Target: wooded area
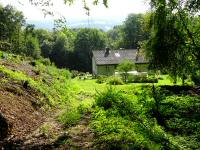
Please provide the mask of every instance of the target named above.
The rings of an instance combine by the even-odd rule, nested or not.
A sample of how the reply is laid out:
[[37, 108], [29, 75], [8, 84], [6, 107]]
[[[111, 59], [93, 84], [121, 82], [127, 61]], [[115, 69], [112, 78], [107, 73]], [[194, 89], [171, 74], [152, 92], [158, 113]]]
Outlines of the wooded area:
[[[92, 28], [71, 28], [67, 27], [66, 21], [61, 19], [55, 20], [53, 30], [37, 29], [33, 24], [27, 24], [23, 13], [9, 5], [5, 6], [0, 4], [0, 149], [104, 149], [109, 150], [116, 149], [125, 150], [129, 149], [166, 150], [196, 150], [200, 149], [200, 27], [200, 19], [199, 15], [200, 5], [200, 0], [150, 0], [151, 11], [141, 14], [129, 14], [121, 25], [116, 26], [108, 31]], [[109, 75], [92, 75], [92, 54], [101, 58], [111, 57], [112, 61], [105, 63], [100, 61], [107, 59], [101, 59], [98, 64], [100, 69]], [[48, 6], [53, 2], [49, 0], [29, 0], [33, 6], [43, 5]], [[127, 58], [126, 53], [136, 58], [115, 63], [114, 57]], [[109, 9], [108, 0], [94, 0], [92, 4], [97, 5], [101, 2]], [[83, 0], [83, 4], [86, 14], [90, 13], [87, 1]], [[75, 0], [64, 0], [65, 5], [72, 5]], [[110, 67], [115, 74], [111, 75], [106, 64]], [[144, 72], [139, 67], [149, 68]], [[106, 50], [103, 53], [97, 50]], [[136, 60], [141, 56], [142, 60]]]
[[107, 47], [114, 49], [127, 48], [125, 49], [137, 48], [143, 50], [147, 55], [150, 62], [150, 68], [167, 72], [173, 78], [175, 83], [177, 77], [182, 78], [182, 82], [190, 76], [196, 81], [199, 74], [199, 28], [199, 23], [198, 10], [198, 6], [194, 5], [197, 1], [166, 1], [151, 1], [152, 11], [145, 14], [129, 14], [123, 24], [115, 27], [107, 32], [97, 29], [71, 29], [67, 27], [65, 23], [60, 20], [55, 21], [54, 30], [50, 31], [43, 29], [35, 29], [33, 24], [27, 24], [22, 13], [11, 6], [1, 7], [1, 43], [0, 45], [2, 50], [8, 50], [18, 54], [22, 54], [36, 58], [43, 57], [48, 58], [59, 67], [86, 72], [91, 72], [91, 51], [104, 49]]

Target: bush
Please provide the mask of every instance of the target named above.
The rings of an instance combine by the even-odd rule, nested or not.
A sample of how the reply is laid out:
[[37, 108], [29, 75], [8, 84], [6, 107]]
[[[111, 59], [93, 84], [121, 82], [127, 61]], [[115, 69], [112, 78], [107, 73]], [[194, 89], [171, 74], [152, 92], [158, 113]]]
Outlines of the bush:
[[134, 113], [133, 114], [134, 108], [134, 106], [131, 100], [130, 100], [121, 93], [121, 92], [113, 90], [111, 86], [110, 88], [106, 89], [108, 90], [96, 96], [96, 102], [97, 106], [102, 107], [106, 110], [108, 109], [112, 109], [116, 111], [122, 116], [128, 115], [132, 116]]
[[71, 72], [72, 76], [70, 77], [74, 78], [79, 76], [79, 72], [76, 70], [71, 70]]
[[122, 73], [119, 74], [122, 76], [124, 82], [127, 82], [128, 75], [129, 77], [128, 71], [130, 71], [134, 68], [135, 64], [131, 61], [129, 60], [125, 60], [117, 66], [117, 70]]
[[195, 85], [200, 85], [200, 72], [198, 70], [197, 72], [192, 74], [191, 78]]
[[85, 74], [85, 78], [88, 79], [93, 79], [92, 73], [91, 75], [89, 72], [86, 72]]
[[6, 42], [2, 41], [0, 41], [0, 49], [4, 51], [6, 51], [10, 50], [12, 46], [11, 43]]
[[109, 77], [107, 81], [108, 84], [113, 85], [123, 85], [124, 83], [121, 79], [121, 78], [113, 76], [111, 77]]
[[46, 58], [42, 58], [44, 59], [40, 59], [39, 62], [46, 66], [50, 66], [51, 64], [51, 63], [50, 59]]
[[149, 77], [145, 76], [147, 75], [130, 75], [128, 79], [128, 82], [133, 83], [158, 83], [158, 79], [156, 79], [156, 78], [151, 76]]
[[0, 51], [0, 58], [3, 58], [3, 53], [4, 52]]
[[107, 78], [107, 76], [101, 75], [97, 76], [96, 84], [97, 83], [101, 84], [106, 82]]
[[99, 107], [95, 107], [93, 114], [93, 119], [90, 125], [95, 134], [97, 138], [96, 145], [100, 147], [99, 149], [145, 149], [149, 150], [172, 149], [179, 149], [171, 137], [169, 138], [163, 129], [159, 126], [155, 120], [151, 118], [146, 116], [142, 111], [144, 106], [139, 103], [136, 99], [131, 99], [127, 96], [121, 92], [111, 89], [113, 88], [108, 88], [108, 90], [104, 92], [97, 95], [96, 98], [96, 105]]
[[62, 114], [58, 117], [58, 120], [61, 122], [67, 127], [74, 125], [80, 121], [80, 120], [82, 116], [82, 115], [78, 110], [74, 109], [74, 110], [67, 111]]
[[84, 80], [86, 79], [86, 73], [82, 72], [79, 72], [79, 76], [78, 74], [79, 79]]
[[135, 79], [135, 76], [137, 75], [129, 75], [128, 78], [128, 83], [133, 83]]
[[34, 61], [30, 61], [32, 62], [28, 63], [34, 67], [36, 66], [36, 62]]

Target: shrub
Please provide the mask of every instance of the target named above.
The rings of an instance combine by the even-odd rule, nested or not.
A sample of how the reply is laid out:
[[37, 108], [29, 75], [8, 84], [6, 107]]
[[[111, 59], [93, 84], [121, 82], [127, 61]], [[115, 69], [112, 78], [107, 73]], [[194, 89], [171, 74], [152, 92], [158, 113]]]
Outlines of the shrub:
[[129, 75], [128, 72], [129, 71], [133, 69], [135, 65], [132, 61], [128, 60], [125, 60], [117, 66], [117, 70], [122, 73], [119, 74], [122, 76], [122, 77], [125, 83], [126, 81], [127, 83], [127, 79]]
[[43, 133], [41, 134], [47, 138], [50, 138], [52, 135], [52, 131], [51, 133], [52, 127], [50, 124], [45, 124], [43, 125], [39, 128], [40, 132], [41, 133]]
[[96, 84], [97, 83], [101, 84], [106, 82], [107, 78], [107, 76], [101, 75], [97, 76]]
[[145, 149], [149, 150], [172, 149], [179, 149], [179, 148], [170, 136], [170, 139], [163, 129], [159, 126], [155, 120], [145, 115], [141, 110], [143, 109], [144, 105], [139, 104], [136, 99], [133, 100], [126, 96], [121, 92], [111, 89], [113, 88], [108, 88], [105, 92], [101, 93], [96, 96], [96, 104], [100, 107], [95, 107], [93, 114], [93, 119], [90, 125], [92, 129], [95, 133], [97, 137], [96, 145], [100, 147], [99, 149]]
[[0, 58], [3, 58], [3, 53], [4, 52], [0, 51]]
[[39, 62], [47, 66], [50, 66], [51, 64], [51, 63], [50, 59], [46, 58], [42, 58], [44, 59], [40, 59]]
[[124, 83], [121, 79], [121, 78], [113, 76], [111, 77], [109, 77], [107, 81], [108, 84], [113, 85], [123, 85]]
[[135, 75], [129, 75], [128, 78], [128, 83], [133, 83], [135, 79]]
[[130, 100], [126, 97], [120, 92], [112, 89], [112, 87], [111, 87], [106, 90], [106, 91], [101, 93], [96, 96], [96, 102], [97, 106], [102, 107], [106, 110], [109, 109], [113, 109], [119, 113], [119, 114], [123, 116], [127, 115], [131, 115], [130, 116], [134, 114], [133, 112], [134, 110], [134, 106], [131, 100]]
[[195, 85], [200, 85], [200, 71], [196, 71], [198, 72], [192, 74], [191, 78]]
[[71, 77], [74, 78], [79, 76], [79, 72], [76, 70], [71, 70], [71, 75], [72, 73]]
[[70, 110], [65, 112], [59, 116], [58, 120], [64, 124], [64, 125], [68, 127], [74, 125], [81, 119], [82, 115], [78, 110], [74, 109], [72, 110]]
[[31, 61], [29, 64], [35, 67], [36, 66], [36, 62], [35, 61]]
[[79, 79], [84, 80], [86, 79], [86, 73], [82, 72], [79, 72], [79, 76], [78, 74], [79, 78]]
[[156, 79], [160, 80], [164, 80], [164, 78], [163, 77], [159, 77]]
[[91, 107], [89, 104], [82, 103], [84, 104], [80, 104], [77, 108], [77, 109], [80, 114], [84, 114], [90, 112], [91, 110], [90, 111]]
[[128, 79], [129, 82], [132, 83], [158, 83], [158, 79], [156, 79], [156, 78], [151, 76], [149, 77], [145, 76], [147, 75], [130, 75]]
[[8, 42], [0, 41], [0, 49], [4, 51], [6, 51], [10, 50], [12, 46], [11, 43]]
[[87, 71], [85, 75], [86, 79], [92, 79], [93, 78], [92, 74], [91, 74], [88, 72]]

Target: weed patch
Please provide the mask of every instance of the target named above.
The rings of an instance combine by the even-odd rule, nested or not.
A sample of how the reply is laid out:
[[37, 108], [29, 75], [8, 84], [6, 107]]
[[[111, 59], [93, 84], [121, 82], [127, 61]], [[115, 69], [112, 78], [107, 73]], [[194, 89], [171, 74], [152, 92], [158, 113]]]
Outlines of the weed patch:
[[97, 139], [96, 144], [100, 147], [106, 147], [109, 149], [151, 149], [149, 150], [156, 149], [177, 149], [180, 147], [174, 143], [173, 138], [166, 134], [162, 127], [157, 124], [155, 118], [149, 118], [141, 111], [143, 106], [139, 103], [137, 99], [130, 99], [124, 94], [112, 89], [113, 88], [109, 88], [102, 93], [98, 94], [96, 98], [96, 105], [95, 109], [92, 114], [93, 119], [90, 125], [93, 130], [96, 134]]

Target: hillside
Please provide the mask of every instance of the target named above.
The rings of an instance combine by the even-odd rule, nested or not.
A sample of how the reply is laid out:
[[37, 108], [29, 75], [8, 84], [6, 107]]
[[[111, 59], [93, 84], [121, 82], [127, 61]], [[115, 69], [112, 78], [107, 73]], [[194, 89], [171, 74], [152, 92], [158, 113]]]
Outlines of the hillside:
[[62, 69], [58, 69], [47, 59], [34, 60], [34, 59], [4, 52], [0, 52], [0, 78], [1, 82], [0, 87], [0, 148], [5, 149], [67, 149], [72, 147], [81, 149], [91, 147], [94, 135], [89, 128], [90, 113], [84, 113], [82, 112], [85, 105], [90, 106], [93, 100], [90, 99], [94, 96], [95, 90], [85, 93], [77, 82], [70, 79], [71, 74], [68, 70]]
[[[125, 18], [106, 18], [94, 19], [88, 18], [88, 20], [76, 19], [68, 19], [67, 22], [66, 26], [69, 26], [67, 27], [75, 29], [82, 28], [93, 28], [100, 29], [104, 31], [107, 31], [111, 29], [115, 26], [122, 24]], [[51, 30], [53, 30], [54, 26], [53, 24], [54, 24], [52, 20], [43, 21], [31, 20], [26, 21], [30, 24], [34, 24], [36, 28], [41, 28]]]
[[[22, 149], [42, 147], [46, 145], [52, 145], [52, 137], [46, 137], [45, 132], [46, 124], [50, 124], [51, 126], [52, 133], [55, 132], [54, 136], [53, 141], [57, 138], [63, 134], [60, 130], [61, 130], [61, 124], [57, 123], [56, 118], [55, 120], [57, 109], [59, 108], [58, 103], [62, 104], [59, 100], [62, 96], [63, 100], [62, 103], [64, 104], [67, 99], [68, 95], [61, 95], [65, 92], [56, 88], [53, 89], [52, 87], [57, 85], [57, 83], [64, 84], [63, 89], [67, 91], [66, 85], [67, 87], [68, 83], [66, 80], [71, 75], [68, 71], [56, 69], [56, 68], [52, 66], [46, 67], [41, 63], [45, 62], [34, 61], [29, 58], [25, 58], [20, 56], [9, 54], [1, 52], [0, 69], [1, 74], [0, 81], [1, 79], [0, 90], [0, 118], [1, 122], [0, 139], [0, 147], [4, 147], [6, 149]], [[66, 79], [62, 79], [65, 77]]]

